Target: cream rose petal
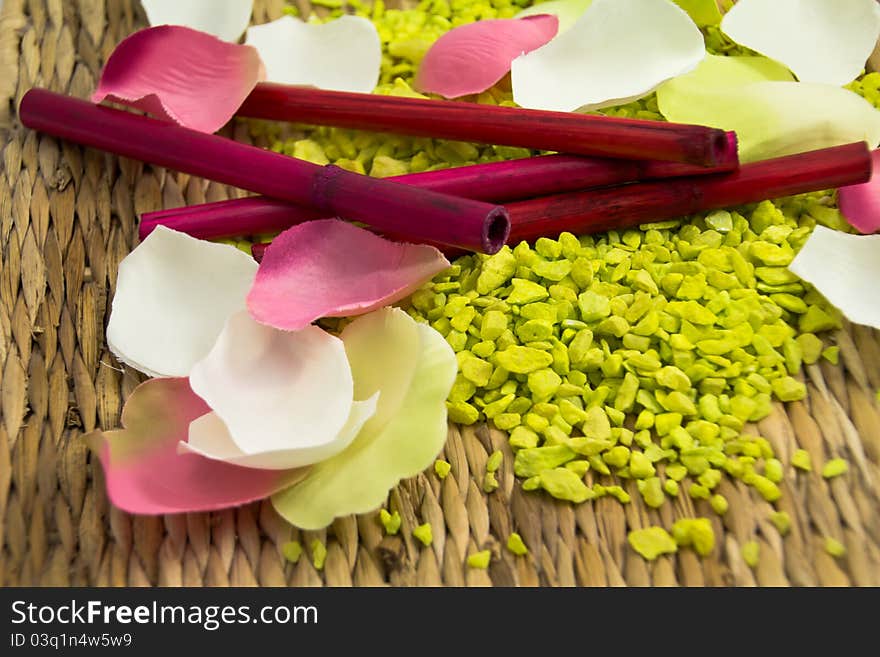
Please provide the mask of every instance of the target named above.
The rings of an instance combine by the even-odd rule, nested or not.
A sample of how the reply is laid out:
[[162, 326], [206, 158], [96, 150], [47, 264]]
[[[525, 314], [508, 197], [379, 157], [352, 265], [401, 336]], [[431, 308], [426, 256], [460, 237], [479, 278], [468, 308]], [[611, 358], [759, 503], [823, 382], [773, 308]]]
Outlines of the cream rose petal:
[[342, 431], [352, 411], [353, 397], [352, 373], [341, 340], [315, 326], [296, 331], [281, 331], [257, 323], [246, 311], [231, 315], [211, 352], [191, 369], [190, 380], [194, 392], [204, 399], [228, 429], [230, 438], [244, 454], [250, 455], [286, 451], [292, 461], [295, 451], [300, 451], [300, 465], [327, 458], [344, 448], [352, 438]]
[[674, 0], [677, 5], [684, 9], [699, 27], [718, 25], [722, 19], [722, 15], [717, 0]]
[[[196, 419], [190, 424], [187, 441], [179, 443], [179, 453], [191, 452], [211, 459], [251, 468], [282, 470], [297, 468], [329, 458], [348, 446], [360, 431], [364, 424], [375, 412], [379, 394], [377, 393], [365, 401], [355, 401], [348, 419], [333, 442], [309, 446], [295, 447], [289, 449], [273, 450], [252, 454], [247, 454], [233, 441], [225, 424], [216, 413], [208, 413]], [[291, 435], [296, 435], [296, 427], [291, 427]]]
[[140, 0], [150, 25], [178, 25], [188, 27], [214, 35], [227, 41], [237, 41], [249, 24], [253, 5], [253, 0], [182, 0]]
[[188, 376], [193, 365], [211, 350], [229, 315], [246, 307], [245, 298], [253, 282], [258, 266], [253, 258], [234, 247], [200, 240], [164, 227], [158, 227], [120, 263], [115, 294], [107, 330], [107, 344], [121, 361], [151, 376]]
[[790, 270], [813, 285], [852, 322], [880, 329], [880, 306], [877, 302], [877, 282], [880, 277], [880, 235], [854, 235], [834, 230], [818, 225], [789, 266]]
[[800, 81], [841, 85], [847, 84], [858, 76], [872, 52], [880, 34], [880, 10], [875, 0], [739, 0], [723, 18], [721, 24], [722, 31], [735, 41], [785, 64], [795, 73]]
[[247, 31], [246, 44], [256, 48], [266, 67], [267, 81], [295, 85], [307, 85], [329, 90], [367, 93], [372, 92], [378, 81], [381, 67], [381, 46], [379, 36], [372, 22], [363, 17], [344, 16], [324, 24], [309, 24], [289, 16], [285, 16], [275, 21], [251, 27]]
[[787, 155], [865, 140], [871, 148], [876, 148], [880, 139], [880, 113], [867, 101], [851, 91], [836, 86], [812, 83], [777, 81], [764, 81], [722, 88], [702, 88], [697, 84], [690, 84], [685, 88], [683, 79], [678, 87], [679, 79], [666, 84], [677, 86], [658, 91], [658, 104], [661, 112], [670, 121], [710, 126], [737, 132], [740, 161], [748, 162]]
[[684, 10], [668, 0], [595, 0], [571, 28], [544, 46], [514, 60], [511, 69], [514, 100], [520, 105], [529, 108], [564, 111], [599, 108], [630, 101], [648, 94], [664, 81], [694, 69], [706, 54], [702, 34]]
[[335, 517], [372, 510], [381, 505], [389, 490], [403, 478], [413, 476], [430, 466], [445, 443], [448, 427], [445, 401], [456, 375], [457, 365], [454, 353], [440, 334], [430, 327], [418, 324], [400, 309], [383, 309], [358, 318], [344, 330], [342, 336], [353, 371], [356, 395], [361, 397], [380, 392], [377, 414], [367, 422], [359, 435], [347, 449], [330, 459], [313, 466], [310, 477], [274, 496], [272, 502], [277, 511], [291, 523], [304, 529], [317, 529], [329, 525]]

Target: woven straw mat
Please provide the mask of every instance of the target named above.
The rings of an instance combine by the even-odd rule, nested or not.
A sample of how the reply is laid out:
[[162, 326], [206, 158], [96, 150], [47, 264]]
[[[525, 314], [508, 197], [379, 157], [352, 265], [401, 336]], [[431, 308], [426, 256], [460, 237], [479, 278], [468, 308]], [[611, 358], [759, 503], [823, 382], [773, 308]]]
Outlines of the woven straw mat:
[[[102, 63], [120, 39], [146, 24], [140, 4], [129, 0], [5, 0], [0, 20], [0, 424], [0, 585], [186, 585], [190, 586], [415, 585], [880, 585], [880, 410], [873, 393], [880, 388], [880, 333], [852, 325], [835, 335], [841, 354], [839, 367], [823, 361], [806, 369], [807, 400], [779, 406], [755, 430], [768, 438], [786, 467], [795, 449], [806, 448], [816, 465], [838, 456], [850, 461], [849, 473], [832, 480], [787, 469], [779, 507], [792, 517], [792, 531], [783, 539], [767, 519], [771, 509], [752, 489], [725, 479], [719, 490], [731, 503], [723, 519], [683, 494], [656, 511], [646, 507], [629, 481], [632, 503], [624, 506], [609, 497], [575, 507], [536, 493], [523, 493], [514, 480], [506, 435], [488, 427], [451, 428], [443, 457], [452, 464], [452, 474], [441, 481], [430, 471], [404, 482], [390, 493], [388, 503], [404, 521], [398, 536], [386, 537], [375, 513], [339, 519], [325, 531], [299, 532], [280, 519], [267, 501], [217, 513], [134, 518], [109, 506], [100, 469], [79, 437], [87, 430], [118, 427], [122, 403], [140, 380], [136, 372], [121, 368], [105, 346], [104, 331], [119, 262], [136, 243], [136, 218], [145, 211], [242, 196], [242, 191], [84, 149], [23, 129], [14, 111], [23, 93], [35, 85], [86, 98], [94, 88]], [[714, 553], [701, 560], [691, 549], [647, 563], [627, 546], [627, 531], [655, 524], [669, 528], [676, 518], [711, 517], [717, 539]], [[307, 551], [316, 538], [328, 547], [324, 568], [318, 571], [308, 557], [289, 564], [281, 553], [285, 542], [298, 539]], [[498, 448], [505, 454], [497, 491], [487, 496], [479, 485], [488, 455]], [[254, 21], [263, 22], [280, 16], [282, 0], [256, 1]], [[488, 570], [467, 568], [466, 555], [489, 547], [494, 555]], [[516, 558], [503, 547], [512, 530], [521, 533], [531, 552]], [[743, 561], [740, 548], [751, 540], [760, 544], [760, 560], [753, 570]], [[413, 527], [430, 521], [434, 543], [425, 548], [411, 536]], [[847, 555], [835, 559], [823, 549], [827, 536], [845, 545]], [[233, 136], [249, 139], [241, 125]]]

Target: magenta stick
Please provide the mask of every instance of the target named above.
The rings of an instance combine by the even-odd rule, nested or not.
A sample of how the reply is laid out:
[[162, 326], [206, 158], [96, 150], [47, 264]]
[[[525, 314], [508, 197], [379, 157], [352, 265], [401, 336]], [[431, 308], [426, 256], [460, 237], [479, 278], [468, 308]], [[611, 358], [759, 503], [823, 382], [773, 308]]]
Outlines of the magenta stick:
[[321, 166], [217, 136], [193, 131], [174, 124], [103, 106], [42, 89], [30, 89], [21, 100], [19, 117], [25, 126], [54, 136], [130, 158], [181, 171], [283, 200], [316, 208], [325, 216], [342, 216], [415, 242], [428, 241], [489, 253], [496, 253], [505, 242], [511, 226], [504, 207], [444, 194], [350, 172], [334, 166]]
[[[706, 167], [665, 161], [578, 157], [566, 155], [549, 155], [501, 162], [495, 162], [399, 176], [387, 179], [421, 188], [472, 199], [498, 203], [639, 181], [725, 172], [736, 168], [737, 162], [730, 161], [716, 167]], [[159, 224], [204, 239], [212, 239], [277, 232], [296, 224], [321, 217], [321, 212], [301, 206], [295, 206], [265, 197], [254, 197], [171, 209], [143, 214], [139, 228], [141, 240]]]
[[737, 159], [737, 150], [724, 131], [707, 127], [651, 121], [458, 102], [332, 91], [270, 83], [259, 83], [237, 111], [239, 116], [431, 137], [514, 146], [584, 155], [674, 161], [710, 166]]
[[[521, 240], [532, 241], [540, 237], [555, 237], [565, 230], [579, 235], [635, 226], [642, 223], [684, 216], [697, 212], [752, 203], [769, 198], [775, 198], [862, 183], [870, 179], [872, 172], [871, 153], [864, 141], [746, 164], [735, 172], [720, 175], [638, 183], [589, 191], [548, 196], [510, 203], [508, 207], [512, 223], [509, 243], [514, 244]], [[264, 243], [252, 246], [254, 257], [259, 260], [269, 245]], [[436, 245], [450, 258], [462, 254], [459, 250]], [[403, 239], [391, 234], [385, 235], [392, 239]]]
[[858, 142], [745, 164], [735, 172], [721, 175], [640, 183], [621, 187], [543, 197], [512, 203], [507, 205], [512, 223], [510, 241], [533, 240], [543, 236], [555, 237], [565, 230], [579, 235], [637, 225], [641, 223], [679, 217], [698, 212], [746, 204], [775, 198], [867, 182], [872, 174], [871, 153], [865, 142]]

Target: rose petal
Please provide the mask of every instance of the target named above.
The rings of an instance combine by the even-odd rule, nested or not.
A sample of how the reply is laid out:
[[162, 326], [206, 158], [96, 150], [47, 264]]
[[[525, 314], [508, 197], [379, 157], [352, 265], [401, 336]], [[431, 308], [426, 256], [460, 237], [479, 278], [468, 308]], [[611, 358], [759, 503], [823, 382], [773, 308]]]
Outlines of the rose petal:
[[828, 301], [834, 305], [852, 322], [880, 328], [880, 306], [877, 302], [877, 282], [880, 278], [880, 235], [854, 235], [829, 229], [818, 224], [789, 267], [791, 271], [812, 284]]
[[870, 103], [851, 91], [830, 85], [784, 81], [788, 74], [765, 58], [725, 57], [709, 56], [695, 71], [665, 83], [657, 91], [658, 108], [668, 121], [704, 125], [733, 131], [737, 133], [740, 161], [748, 162], [865, 140], [874, 148], [880, 141], [880, 113]]
[[352, 410], [353, 396], [352, 375], [342, 340], [312, 325], [296, 332], [281, 331], [256, 323], [246, 311], [231, 315], [211, 352], [191, 369], [190, 380], [193, 391], [203, 398], [227, 427], [231, 438], [242, 452], [249, 455], [286, 451], [290, 460], [299, 459], [299, 465], [309, 464], [309, 457], [326, 458], [345, 448], [347, 436], [341, 432]]
[[98, 453], [103, 466], [108, 494], [112, 503], [124, 511], [140, 514], [156, 514], [207, 511], [234, 506], [261, 499], [298, 481], [307, 473], [307, 469], [277, 471], [246, 468], [210, 460], [194, 454], [178, 455], [177, 444], [186, 437], [189, 425], [196, 418], [210, 411], [203, 401], [193, 393], [186, 379], [169, 379], [151, 379], [138, 386], [126, 402], [122, 416], [123, 429], [105, 432], [95, 431], [85, 437], [88, 444]]
[[551, 0], [547, 2], [536, 4], [521, 11], [514, 16], [514, 18], [521, 18], [543, 14], [550, 14], [558, 17], [558, 35], [572, 27], [580, 17], [592, 3], [594, 0]]
[[428, 51], [421, 63], [415, 83], [416, 88], [422, 91], [439, 94], [447, 98], [453, 98], [482, 92], [501, 80], [509, 71], [513, 59], [545, 44], [556, 35], [559, 20], [553, 15], [536, 15], [522, 19], [483, 20], [460, 26], [441, 36]]
[[274, 450], [253, 454], [244, 453], [232, 439], [226, 425], [216, 413], [208, 413], [193, 421], [189, 427], [188, 441], [179, 443], [179, 451], [196, 453], [208, 458], [246, 467], [279, 470], [296, 468], [323, 460], [346, 448], [355, 438], [365, 422], [375, 413], [379, 392], [367, 400], [354, 402], [348, 419], [333, 443], [290, 449]]
[[96, 103], [106, 100], [125, 104], [173, 121], [191, 129], [209, 133], [215, 132], [229, 121], [259, 80], [264, 78], [264, 69], [256, 50], [250, 47], [225, 42], [213, 36], [184, 27], [160, 26], [141, 30], [124, 39], [114, 50], [103, 69], [97, 89], [91, 99]]
[[880, 35], [880, 11], [875, 0], [739, 0], [721, 21], [721, 30], [735, 41], [785, 64], [795, 73], [800, 81], [844, 85], [856, 78], [862, 70]]
[[679, 6], [688, 13], [691, 18], [698, 26], [703, 27], [717, 25], [722, 21], [722, 15], [717, 0], [672, 0]]
[[664, 81], [692, 70], [706, 56], [702, 34], [685, 12], [668, 0], [595, 0], [572, 28], [546, 45], [513, 61], [511, 72], [514, 101], [523, 107], [549, 110], [572, 111], [579, 108], [594, 109], [631, 101], [648, 94]]
[[280, 329], [293, 330], [301, 329], [320, 317], [340, 317], [364, 313], [405, 298], [430, 278], [449, 267], [449, 263], [435, 247], [392, 242], [344, 221], [329, 219], [308, 222], [292, 227], [274, 239], [266, 251], [247, 301], [250, 312], [257, 321]]
[[249, 24], [254, 0], [225, 0], [221, 2], [214, 0], [140, 0], [150, 25], [177, 25], [187, 27], [216, 36], [226, 41], [237, 41]]
[[272, 502], [277, 511], [292, 523], [304, 529], [317, 529], [329, 525], [335, 517], [370, 511], [381, 505], [390, 489], [402, 479], [418, 474], [433, 462], [445, 442], [447, 431], [445, 400], [455, 378], [457, 367], [453, 352], [441, 335], [428, 326], [418, 325], [400, 309], [383, 309], [355, 320], [342, 334], [354, 374], [356, 395], [363, 396], [381, 391], [377, 413], [368, 422], [350, 447], [336, 456], [313, 467], [310, 476], [297, 485], [273, 496]]
[[771, 59], [761, 56], [720, 56], [707, 54], [703, 61], [692, 71], [664, 83], [657, 89], [658, 105], [662, 102], [666, 110], [672, 113], [684, 111], [688, 102], [687, 95], [702, 90], [726, 90], [755, 82], [770, 81], [793, 81], [794, 77], [787, 68]]
[[874, 150], [872, 154], [872, 177], [870, 181], [864, 184], [842, 187], [838, 193], [838, 200], [840, 211], [851, 225], [862, 233], [868, 234], [880, 231], [880, 151]]
[[255, 47], [265, 63], [268, 81], [294, 85], [307, 85], [329, 90], [369, 93], [373, 91], [379, 79], [381, 63], [381, 45], [377, 31], [372, 22], [363, 17], [345, 16], [323, 24], [310, 24], [289, 16], [265, 24], [249, 27], [245, 43]]
[[245, 298], [258, 267], [253, 258], [231, 246], [199, 240], [182, 233], [159, 226], [120, 263], [115, 294], [107, 330], [107, 344], [121, 361], [151, 376], [187, 376], [193, 365], [210, 351], [230, 314], [245, 308]]

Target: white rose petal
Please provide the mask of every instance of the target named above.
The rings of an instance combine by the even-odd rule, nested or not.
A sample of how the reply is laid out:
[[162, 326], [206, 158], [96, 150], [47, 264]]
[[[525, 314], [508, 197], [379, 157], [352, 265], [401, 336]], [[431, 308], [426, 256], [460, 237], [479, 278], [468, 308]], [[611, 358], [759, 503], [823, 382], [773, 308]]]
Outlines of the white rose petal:
[[880, 306], [877, 302], [877, 286], [880, 279], [880, 235], [855, 235], [833, 230], [818, 224], [789, 267], [791, 271], [810, 283], [852, 322], [880, 329]]
[[791, 69], [800, 81], [832, 84], [840, 86], [847, 84], [858, 76], [872, 52], [880, 34], [880, 10], [875, 0], [739, 0], [721, 21], [721, 30], [735, 41], [782, 63]]
[[258, 266], [254, 259], [233, 246], [211, 243], [159, 226], [120, 263], [116, 289], [107, 330], [108, 347], [121, 361], [151, 376], [188, 376], [193, 365], [210, 351], [230, 314], [246, 308], [245, 299], [254, 279]]
[[[296, 331], [281, 331], [258, 323], [246, 312], [240, 312], [230, 317], [211, 352], [191, 370], [190, 383], [194, 392], [204, 400], [228, 429], [229, 437], [243, 456], [286, 452], [284, 467], [296, 467], [325, 459], [345, 448], [356, 435], [357, 430], [345, 430], [352, 414], [353, 384], [351, 369], [341, 340], [315, 326]], [[195, 447], [205, 450], [222, 450], [220, 445], [195, 431]], [[363, 422], [375, 409], [375, 400], [355, 413], [354, 423]]]
[[668, 0], [595, 0], [571, 28], [544, 46], [514, 60], [512, 66], [512, 86], [515, 103], [528, 108], [563, 111], [599, 108], [628, 102], [648, 94], [664, 81], [694, 69], [706, 55], [702, 34], [686, 12]]
[[[195, 420], [189, 425], [188, 442], [180, 442], [179, 453], [190, 452], [212, 459], [251, 468], [283, 470], [296, 468], [326, 460], [348, 447], [358, 434], [367, 420], [375, 414], [379, 393], [366, 400], [354, 402], [347, 422], [333, 441], [317, 444], [300, 446], [251, 454], [246, 453], [233, 441], [225, 424], [216, 413], [209, 413]], [[290, 433], [295, 439], [298, 432], [292, 426]]]
[[140, 0], [151, 26], [164, 25], [178, 25], [191, 28], [214, 35], [224, 40], [233, 42], [237, 41], [249, 24], [254, 0], [158, 0]]
[[265, 64], [268, 81], [293, 85], [306, 85], [328, 90], [371, 93], [378, 82], [381, 65], [381, 44], [375, 25], [364, 17], [344, 16], [324, 24], [310, 24], [289, 16], [285, 16], [275, 21], [248, 29], [246, 43], [256, 48]]

